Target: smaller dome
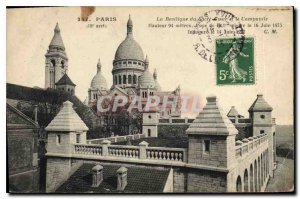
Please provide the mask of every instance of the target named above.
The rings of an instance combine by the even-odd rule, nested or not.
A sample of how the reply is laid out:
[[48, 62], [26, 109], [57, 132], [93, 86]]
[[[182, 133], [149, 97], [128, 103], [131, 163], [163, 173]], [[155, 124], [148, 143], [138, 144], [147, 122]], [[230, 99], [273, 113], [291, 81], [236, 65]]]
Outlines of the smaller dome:
[[93, 78], [91, 84], [91, 88], [102, 90], [107, 90], [107, 83], [105, 77], [102, 75], [101, 70], [101, 65], [100, 60], [99, 58], [97, 65], [97, 73]]
[[144, 87], [155, 88], [156, 85], [152, 74], [149, 72], [148, 67], [140, 77], [139, 82], [140, 87]]
[[102, 72], [98, 72], [93, 78], [91, 84], [91, 88], [95, 88], [101, 90], [107, 90], [107, 83], [105, 77], [100, 73]]

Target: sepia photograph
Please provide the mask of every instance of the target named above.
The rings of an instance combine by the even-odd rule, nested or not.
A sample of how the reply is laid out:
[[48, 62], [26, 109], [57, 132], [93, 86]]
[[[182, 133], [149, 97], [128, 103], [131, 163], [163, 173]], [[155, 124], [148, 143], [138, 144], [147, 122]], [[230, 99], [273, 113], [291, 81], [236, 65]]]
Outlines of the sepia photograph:
[[48, 193], [63, 194], [216, 194], [295, 193], [295, 146], [294, 83], [295, 78], [294, 53], [295, 30], [294, 23], [294, 6], [269, 7], [181, 6], [116, 7], [102, 6], [8, 7], [6, 12], [6, 192], [12, 194]]

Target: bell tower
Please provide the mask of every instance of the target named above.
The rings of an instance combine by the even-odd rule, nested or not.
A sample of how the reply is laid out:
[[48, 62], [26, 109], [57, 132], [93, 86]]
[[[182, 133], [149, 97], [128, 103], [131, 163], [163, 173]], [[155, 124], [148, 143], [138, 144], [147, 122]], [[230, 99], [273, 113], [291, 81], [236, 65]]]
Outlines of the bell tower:
[[54, 31], [54, 35], [51, 41], [48, 49], [46, 54], [45, 55], [46, 60], [45, 61], [45, 88], [55, 88], [55, 83], [56, 83], [67, 73], [68, 67], [68, 59], [65, 51], [65, 47], [60, 33], [60, 29], [58, 23], [57, 23], [55, 28]]

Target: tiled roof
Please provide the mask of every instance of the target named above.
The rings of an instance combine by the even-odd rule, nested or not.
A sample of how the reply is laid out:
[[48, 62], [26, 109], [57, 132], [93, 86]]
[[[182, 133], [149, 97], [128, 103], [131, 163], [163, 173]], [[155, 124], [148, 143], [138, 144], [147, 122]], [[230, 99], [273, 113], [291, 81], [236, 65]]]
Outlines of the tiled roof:
[[86, 125], [77, 114], [72, 107], [74, 105], [69, 101], [67, 101], [63, 103], [63, 107], [55, 117], [45, 129], [45, 130], [50, 131], [87, 131], [88, 129], [88, 127]]
[[57, 82], [56, 81], [55, 85], [69, 85], [76, 86], [71, 80], [67, 74], [64, 74], [61, 79]]
[[51, 108], [55, 108], [59, 109], [63, 103], [63, 102], [68, 100], [72, 102], [76, 108], [75, 111], [80, 117], [87, 125], [91, 130], [95, 122], [99, 119], [96, 115], [90, 108], [86, 106], [75, 96], [63, 91], [52, 89], [48, 89], [34, 88], [28, 87], [7, 83], [7, 90], [6, 94], [7, 102], [15, 107], [19, 109], [18, 104], [26, 104], [31, 105], [25, 109], [19, 110], [23, 113], [32, 119], [33, 113], [33, 105], [36, 104], [38, 105], [38, 122], [40, 126], [47, 126], [52, 120], [59, 111], [51, 111], [49, 112], [45, 111], [46, 107]]
[[117, 191], [117, 178], [116, 173], [119, 168], [125, 165], [112, 164], [110, 163], [102, 164], [103, 168], [103, 182], [97, 187], [92, 187], [92, 168], [96, 165], [92, 163], [84, 163], [65, 183], [56, 190], [56, 193], [161, 193], [164, 187], [170, 171], [169, 169], [157, 169], [141, 166], [124, 166], [128, 169], [127, 174], [127, 185], [124, 191]]
[[237, 134], [238, 132], [234, 125], [232, 123], [229, 119], [224, 113], [221, 107], [218, 105], [216, 96], [210, 96], [208, 97], [207, 98], [207, 102], [203, 109], [189, 127], [186, 132], [188, 134], [192, 134], [213, 135], [228, 135]]
[[257, 98], [251, 106], [248, 111], [250, 112], [257, 111], [271, 111], [274, 109], [264, 100], [266, 99], [264, 99], [262, 94], [258, 94], [257, 97]]
[[58, 23], [57, 23], [55, 28], [54, 31], [55, 34], [54, 35], [49, 46], [58, 46], [63, 48], [64, 50], [65, 48], [62, 38], [60, 34], [60, 29]]

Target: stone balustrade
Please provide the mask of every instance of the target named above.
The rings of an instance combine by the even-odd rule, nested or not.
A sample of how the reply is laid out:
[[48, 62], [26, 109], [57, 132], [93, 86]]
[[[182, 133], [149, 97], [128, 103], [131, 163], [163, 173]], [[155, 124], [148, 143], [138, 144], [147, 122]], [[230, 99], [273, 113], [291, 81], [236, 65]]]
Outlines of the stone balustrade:
[[139, 147], [137, 146], [133, 146], [115, 145], [110, 145], [112, 146], [108, 146], [108, 156], [122, 157], [129, 158], [139, 158]]
[[156, 147], [150, 147], [146, 149], [146, 158], [149, 159], [156, 160], [175, 161], [184, 162], [187, 160], [183, 159], [186, 157], [186, 150], [182, 148], [174, 148]]
[[255, 136], [243, 139], [244, 140], [237, 140], [236, 143], [235, 154], [236, 158], [241, 158], [247, 156], [249, 153], [250, 152], [254, 150], [267, 140], [267, 134], [263, 134], [261, 135]]
[[74, 147], [74, 153], [77, 154], [96, 155], [102, 155], [102, 147], [98, 145], [84, 144], [75, 144]]
[[147, 142], [144, 141], [139, 144], [139, 146], [115, 145], [111, 145], [111, 142], [108, 140], [104, 140], [101, 145], [89, 144], [74, 144], [74, 155], [90, 155], [88, 156], [94, 155], [98, 157], [106, 157], [119, 158], [123, 160], [126, 159], [142, 159], [146, 161], [150, 161], [163, 162], [163, 161], [170, 162], [187, 162], [187, 149], [181, 148], [156, 147], [149, 147]]

